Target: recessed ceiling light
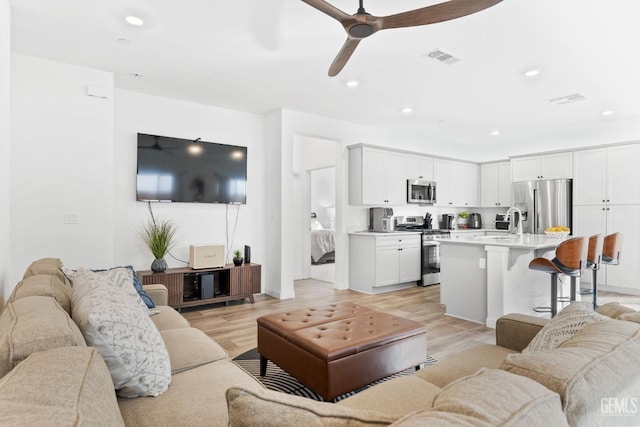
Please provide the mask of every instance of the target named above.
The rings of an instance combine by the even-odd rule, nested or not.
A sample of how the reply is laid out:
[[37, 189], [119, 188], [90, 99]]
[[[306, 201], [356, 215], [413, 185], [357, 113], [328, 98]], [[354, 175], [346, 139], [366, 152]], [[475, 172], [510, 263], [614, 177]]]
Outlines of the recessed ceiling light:
[[128, 39], [124, 38], [119, 38], [117, 41], [122, 44], [130, 44], [130, 41]]
[[136, 16], [134, 16], [130, 15], [132, 16], [127, 16], [125, 19], [125, 21], [131, 25], [136, 26], [140, 26], [144, 25], [144, 21], [140, 18]]
[[499, 136], [501, 134], [499, 130], [494, 130], [490, 132], [490, 135], [493, 136]]
[[358, 86], [359, 85], [359, 81], [357, 80], [349, 80], [344, 84], [348, 87], [353, 88]]
[[529, 77], [534, 77], [540, 74], [540, 70], [536, 69], [531, 69], [524, 72], [524, 76]]
[[402, 113], [405, 114], [409, 114], [413, 113], [414, 109], [411, 107], [403, 107], [401, 110]]
[[612, 110], [605, 110], [607, 111], [602, 111], [601, 114], [605, 116], [613, 115], [614, 113], [614, 111]]

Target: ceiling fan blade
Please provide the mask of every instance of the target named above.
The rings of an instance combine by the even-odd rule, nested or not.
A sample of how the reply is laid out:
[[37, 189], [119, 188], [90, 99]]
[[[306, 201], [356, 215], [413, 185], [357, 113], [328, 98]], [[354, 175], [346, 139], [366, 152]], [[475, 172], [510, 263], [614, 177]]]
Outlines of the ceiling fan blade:
[[441, 22], [458, 18], [478, 12], [490, 7], [502, 1], [503, 0], [451, 0], [446, 2], [406, 12], [379, 18], [382, 29], [398, 28], [424, 25]]
[[351, 15], [348, 14], [330, 4], [323, 0], [301, 0], [304, 2], [315, 8], [320, 11], [328, 15], [341, 22], [351, 18]]
[[332, 77], [335, 76], [342, 70], [362, 39], [358, 39], [349, 37], [346, 41], [338, 54], [330, 66], [328, 74]]

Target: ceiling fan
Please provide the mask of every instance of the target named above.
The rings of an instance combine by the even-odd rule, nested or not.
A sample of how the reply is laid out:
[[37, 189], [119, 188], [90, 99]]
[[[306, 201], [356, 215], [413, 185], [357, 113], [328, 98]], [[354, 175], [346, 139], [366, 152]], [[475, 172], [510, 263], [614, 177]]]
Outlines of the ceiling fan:
[[328, 74], [332, 77], [338, 74], [345, 65], [362, 39], [370, 36], [378, 31], [386, 29], [418, 26], [441, 22], [469, 15], [481, 11], [498, 3], [503, 0], [452, 0], [418, 9], [384, 17], [373, 16], [366, 12], [363, 5], [363, 0], [359, 0], [359, 7], [356, 14], [350, 15], [323, 0], [301, 0], [306, 3], [340, 22], [346, 30], [348, 37], [345, 43], [331, 65]]

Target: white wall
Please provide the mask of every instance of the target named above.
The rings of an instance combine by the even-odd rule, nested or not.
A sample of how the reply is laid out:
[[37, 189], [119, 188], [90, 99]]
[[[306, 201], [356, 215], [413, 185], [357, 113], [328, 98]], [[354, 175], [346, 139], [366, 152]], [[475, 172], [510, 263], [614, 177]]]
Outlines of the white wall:
[[[91, 266], [110, 265], [113, 260], [113, 230], [114, 222], [113, 199], [113, 77], [110, 73], [13, 53], [11, 63], [11, 223], [11, 281], [5, 294], [11, 291], [30, 262], [41, 257], [60, 257], [67, 267], [83, 265]], [[86, 92], [88, 85], [104, 88], [108, 94], [108, 99], [89, 97]], [[78, 224], [63, 224], [65, 213], [77, 213]]]
[[[171, 252], [177, 258], [188, 262], [189, 244], [226, 243], [226, 217], [228, 222], [230, 252], [236, 249], [243, 250], [245, 243], [252, 247], [252, 262], [264, 263], [264, 116], [256, 115], [117, 89], [115, 93], [115, 191], [114, 264], [131, 264], [137, 269], [149, 269], [154, 257], [139, 238], [139, 230], [149, 217], [148, 204], [136, 201], [136, 152], [138, 132], [190, 139], [202, 138], [203, 141], [244, 146], [248, 147], [247, 205], [230, 205], [182, 203], [152, 203], [154, 216], [173, 220], [178, 227], [178, 243]], [[181, 267], [186, 265], [168, 256], [166, 259], [170, 267]], [[237, 226], [233, 236], [236, 213], [238, 217]]]
[[11, 261], [10, 242], [10, 172], [11, 168], [10, 157], [10, 81], [11, 70], [10, 39], [11, 22], [10, 17], [11, 13], [9, 0], [0, 0], [0, 297], [4, 295], [4, 291], [10, 279], [9, 274], [9, 266]]
[[332, 228], [333, 219], [329, 214], [326, 208], [334, 208], [335, 204], [335, 169], [331, 167], [327, 168], [318, 169], [310, 171], [310, 186], [311, 212], [315, 212], [317, 219], [324, 228]]

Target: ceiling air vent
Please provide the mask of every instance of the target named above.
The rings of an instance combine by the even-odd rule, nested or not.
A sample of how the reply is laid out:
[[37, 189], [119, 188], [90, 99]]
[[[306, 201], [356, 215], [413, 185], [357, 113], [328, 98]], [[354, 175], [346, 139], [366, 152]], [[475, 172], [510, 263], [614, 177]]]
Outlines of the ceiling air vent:
[[576, 93], [564, 96], [550, 99], [548, 99], [548, 101], [557, 105], [560, 105], [572, 103], [580, 101], [586, 100], [586, 97], [580, 94]]
[[450, 54], [439, 49], [436, 49], [432, 51], [425, 54], [424, 56], [445, 64], [450, 65], [460, 61], [460, 59]]

